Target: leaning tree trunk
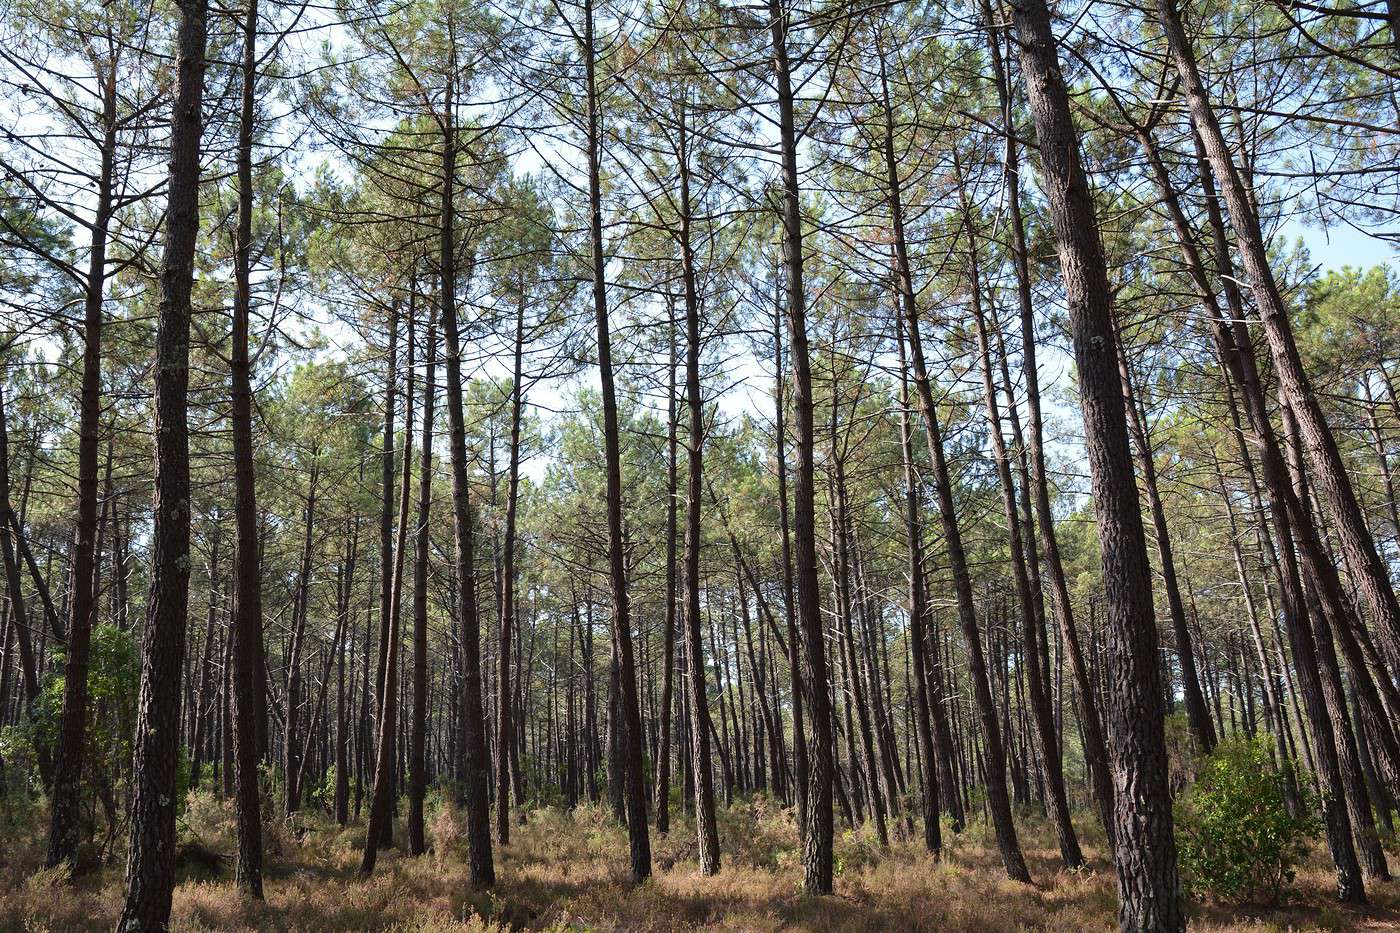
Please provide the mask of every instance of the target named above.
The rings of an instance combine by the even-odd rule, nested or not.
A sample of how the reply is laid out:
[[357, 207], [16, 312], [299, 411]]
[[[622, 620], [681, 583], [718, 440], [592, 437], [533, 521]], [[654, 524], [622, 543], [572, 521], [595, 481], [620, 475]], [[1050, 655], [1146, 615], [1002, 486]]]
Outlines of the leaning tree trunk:
[[1192, 735], [1204, 753], [1212, 752], [1216, 744], [1216, 732], [1205, 700], [1177, 577], [1175, 560], [1166, 513], [1157, 482], [1155, 454], [1145, 416], [1141, 408], [1121, 336], [1115, 333], [1114, 343], [1117, 347], [1119, 372], [1124, 388], [1124, 403], [1146, 493], [1159, 557], [1163, 586], [1167, 599], [1179, 664], [1188, 723]]
[[1233, 158], [1200, 75], [1193, 48], [1174, 0], [1157, 0], [1157, 14], [1172, 59], [1181, 78], [1192, 122], [1200, 138], [1236, 233], [1237, 246], [1275, 366], [1282, 397], [1295, 411], [1316, 487], [1337, 530], [1342, 552], [1381, 636], [1381, 644], [1392, 667], [1400, 667], [1400, 609], [1389, 574], [1374, 541], [1337, 446], [1300, 358], [1286, 307], [1271, 268], [1258, 215]]
[[956, 596], [958, 619], [965, 641], [974, 696], [985, 743], [984, 766], [988, 807], [1007, 877], [1027, 884], [1031, 880], [1015, 828], [1006, 780], [1006, 750], [991, 690], [966, 555], [957, 518], [950, 471], [922, 343], [918, 309], [904, 229], [900, 182], [887, 118], [885, 157], [889, 200], [893, 221], [896, 273], [907, 334], [916, 393], [923, 418], [939, 506], [939, 515]]
[[1151, 576], [1127, 430], [1122, 384], [1117, 368], [1110, 287], [1092, 197], [1079, 156], [1079, 146], [1045, 0], [1022, 0], [1012, 8], [1014, 27], [1020, 43], [1020, 63], [1041, 150], [1043, 181], [1056, 234], [1072, 333], [1108, 611], [1106, 638], [1110, 658], [1109, 731], [1115, 788], [1115, 850], [1120, 899], [1119, 922], [1124, 930], [1183, 930], [1185, 925], [1177, 867], [1165, 746], [1158, 642], [1151, 592]]
[[[21, 570], [13, 543], [17, 535], [11, 533], [11, 529], [20, 526], [10, 499], [9, 448], [5, 408], [4, 386], [0, 383], [0, 521], [6, 523], [0, 529], [0, 554], [3, 558], [7, 594], [9, 602], [8, 618], [11, 630], [15, 635], [19, 659], [19, 669], [26, 707], [31, 709], [40, 691], [27, 605], [21, 588]], [[7, 645], [5, 670], [8, 670], [9, 649]], [[41, 750], [41, 755], [47, 756], [46, 745]]]
[[987, 325], [981, 299], [981, 280], [975, 230], [969, 205], [964, 200], [963, 207], [966, 232], [969, 240], [969, 297], [974, 320], [983, 379], [984, 401], [1008, 531], [1008, 541], [1016, 596], [1022, 624], [1022, 660], [1031, 710], [1031, 733], [1040, 760], [1048, 807], [1065, 866], [1072, 870], [1086, 864], [1071, 820], [1049, 692], [1040, 661], [1039, 622], [1027, 567], [1028, 561], [1017, 508], [1009, 454], [1002, 431]]
[[[1299, 557], [1317, 587], [1327, 611], [1336, 618], [1338, 632], [1346, 631], [1334, 568], [1323, 550], [1308, 510], [1302, 508], [1290, 484], [1282, 452], [1270, 420], [1250, 333], [1236, 308], [1241, 305], [1227, 268], [1220, 270], [1231, 312], [1229, 323], [1220, 307], [1176, 193], [1150, 134], [1139, 128], [1138, 134], [1168, 209], [1188, 273], [1208, 314], [1211, 331], [1219, 355], [1244, 402], [1259, 452], [1276, 543], [1276, 573], [1287, 634], [1292, 649], [1303, 713], [1312, 730], [1316, 752], [1314, 758], [1323, 792], [1323, 823], [1336, 870], [1339, 900], [1365, 902], [1364, 884], [1352, 839], [1349, 814], [1338, 802], [1345, 799], [1335, 737], [1323, 694], [1314, 638], [1307, 611], [1298, 564]], [[1214, 190], [1209, 175], [1202, 175], [1202, 184], [1221, 266], [1228, 264], [1223, 228], [1214, 203]]]
[[936, 856], [941, 855], [941, 829], [939, 815], [939, 788], [938, 766], [941, 750], [935, 746], [931, 720], [925, 633], [927, 614], [921, 521], [919, 507], [919, 486], [913, 458], [912, 430], [909, 415], [910, 396], [902, 316], [895, 314], [901, 381], [900, 436], [905, 485], [905, 518], [909, 574], [909, 640], [914, 669], [914, 716], [923, 790], [922, 805], [925, 848]]
[[990, 3], [984, 1], [979, 7], [987, 29], [995, 85], [1002, 114], [1004, 143], [1003, 170], [1022, 343], [1021, 353], [1028, 422], [1031, 490], [1045, 569], [1050, 581], [1051, 601], [1070, 669], [1079, 718], [1084, 760], [1109, 844], [1113, 849], [1112, 788], [1100, 710], [1074, 622], [1073, 607], [1060, 553], [1051, 503], [1044, 448], [1032, 287], [1024, 221], [1021, 208], [1019, 152], [1013, 118], [1009, 72], [996, 31]]

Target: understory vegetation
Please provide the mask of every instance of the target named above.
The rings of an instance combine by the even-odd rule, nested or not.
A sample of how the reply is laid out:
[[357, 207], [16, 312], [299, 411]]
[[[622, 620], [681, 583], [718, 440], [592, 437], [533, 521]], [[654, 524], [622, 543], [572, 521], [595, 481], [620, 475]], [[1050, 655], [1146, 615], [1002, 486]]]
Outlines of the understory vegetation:
[[[801, 858], [792, 811], [763, 796], [718, 811], [724, 867], [709, 878], [696, 867], [694, 819], [678, 814], [670, 834], [653, 840], [658, 871], [645, 885], [632, 886], [626, 872], [627, 833], [597, 805], [532, 810], [499, 853], [499, 884], [494, 892], [474, 892], [470, 884], [462, 811], [432, 796], [427, 815], [430, 851], [423, 859], [388, 849], [369, 880], [357, 873], [364, 826], [340, 827], [323, 813], [311, 811], [264, 825], [269, 896], [262, 903], [240, 896], [232, 882], [231, 855], [236, 846], [233, 804], [205, 791], [191, 794], [180, 824], [181, 851], [171, 918], [172, 931], [343, 931], [634, 930], [822, 931], [915, 930], [993, 931], [1108, 929], [1115, 927], [1117, 897], [1112, 869], [1104, 859], [1102, 834], [1087, 824], [1081, 830], [1091, 862], [1083, 871], [1068, 871], [1058, 861], [1053, 831], [1042, 815], [1021, 813], [1026, 855], [1038, 883], [1028, 887], [1005, 879], [995, 845], [979, 824], [947, 842], [941, 861], [923, 851], [916, 834], [902, 830], [884, 852], [871, 832], [839, 831], [835, 839], [836, 893], [814, 898], [801, 892]], [[121, 907], [121, 865], [117, 862], [70, 885], [58, 870], [42, 870], [43, 838], [37, 809], [7, 810], [0, 848], [0, 932], [110, 930]], [[1201, 901], [1190, 906], [1192, 928], [1209, 930], [1384, 929], [1400, 923], [1400, 895], [1391, 886], [1377, 890], [1368, 909], [1337, 906], [1325, 849], [1310, 841], [1284, 906]]]

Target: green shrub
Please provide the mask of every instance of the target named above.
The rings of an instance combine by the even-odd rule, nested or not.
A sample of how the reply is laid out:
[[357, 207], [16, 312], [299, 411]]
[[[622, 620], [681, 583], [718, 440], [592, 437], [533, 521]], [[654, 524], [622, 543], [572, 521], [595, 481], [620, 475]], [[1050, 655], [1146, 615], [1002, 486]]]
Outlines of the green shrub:
[[1262, 901], [1275, 904], [1293, 877], [1307, 840], [1319, 830], [1312, 813], [1314, 801], [1305, 799], [1301, 817], [1289, 814], [1285, 798], [1285, 777], [1262, 740], [1233, 739], [1221, 743], [1214, 753], [1201, 762], [1197, 779], [1178, 800], [1176, 818], [1180, 863], [1186, 883], [1194, 893], [1236, 903]]

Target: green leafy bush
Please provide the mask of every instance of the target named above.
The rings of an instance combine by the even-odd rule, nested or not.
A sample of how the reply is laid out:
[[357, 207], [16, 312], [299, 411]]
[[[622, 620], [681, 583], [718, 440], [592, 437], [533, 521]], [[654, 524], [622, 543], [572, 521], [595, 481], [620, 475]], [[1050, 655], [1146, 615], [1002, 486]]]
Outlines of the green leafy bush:
[[[109, 624], [98, 624], [92, 628], [88, 672], [88, 701], [84, 753], [85, 769], [99, 778], [98, 783], [114, 787], [120, 770], [131, 763], [140, 675], [140, 655], [132, 634]], [[55, 749], [58, 741], [65, 686], [66, 644], [57, 642], [53, 647], [53, 663], [41, 683], [40, 691], [29, 714], [20, 718], [19, 723], [0, 732], [0, 750], [10, 770], [17, 773], [9, 781], [14, 785], [23, 774], [31, 786], [37, 786], [37, 748]]]
[[1179, 857], [1186, 883], [1194, 893], [1232, 902], [1276, 902], [1292, 879], [1308, 839], [1318, 831], [1318, 822], [1312, 815], [1314, 800], [1305, 800], [1299, 817], [1289, 813], [1285, 796], [1285, 776], [1277, 766], [1263, 740], [1232, 739], [1221, 743], [1213, 754], [1202, 760], [1198, 777], [1178, 801], [1176, 816]]

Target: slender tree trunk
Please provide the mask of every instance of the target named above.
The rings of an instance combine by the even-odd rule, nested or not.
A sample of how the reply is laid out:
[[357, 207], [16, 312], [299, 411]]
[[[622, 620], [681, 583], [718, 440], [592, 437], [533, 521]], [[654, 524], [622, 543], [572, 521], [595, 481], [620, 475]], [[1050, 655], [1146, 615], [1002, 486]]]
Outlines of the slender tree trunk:
[[[1390, 881], [1390, 873], [1380, 843], [1346, 699], [1328, 615], [1317, 598], [1315, 581], [1307, 580], [1304, 586], [1304, 596], [1312, 617], [1319, 663], [1318, 676], [1336, 745], [1339, 775], [1345, 792], [1344, 797], [1359, 861], [1366, 877], [1376, 880]], [[1289, 455], [1288, 460], [1295, 494], [1304, 508], [1311, 499], [1304, 472], [1301, 445], [1292, 409], [1285, 405], [1283, 412]]]
[[[40, 691], [37, 666], [32, 640], [28, 609], [21, 586], [21, 572], [13, 544], [19, 536], [19, 523], [10, 499], [9, 448], [5, 409], [4, 386], [0, 383], [0, 519], [4, 519], [4, 526], [0, 528], [0, 553], [3, 557], [11, 625], [15, 635], [26, 710], [31, 708]], [[47, 759], [47, 746], [40, 750]]]
[[1076, 869], [1085, 863], [1071, 820], [1047, 683], [1041, 666], [1038, 639], [1039, 622], [1027, 569], [1028, 562], [1017, 509], [1009, 454], [1002, 431], [986, 321], [981, 298], [981, 279], [975, 229], [969, 205], [964, 201], [963, 208], [966, 232], [969, 239], [970, 302], [977, 334], [983, 381], [984, 401], [1007, 525], [1014, 585], [1022, 626], [1022, 661], [1033, 721], [1032, 736], [1035, 742], [1046, 787], [1048, 809], [1057, 835], [1062, 859], [1068, 868]]
[[[1365, 893], [1345, 808], [1336, 805], [1344, 793], [1333, 731], [1324, 703], [1311, 625], [1307, 619], [1298, 558], [1317, 587], [1327, 611], [1336, 617], [1338, 632], [1347, 632], [1335, 570], [1321, 546], [1309, 512], [1301, 506], [1290, 485], [1283, 457], [1269, 418], [1250, 333], [1245, 325], [1241, 300], [1234, 286], [1224, 234], [1209, 173], [1203, 172], [1201, 180], [1231, 320], [1228, 324], [1211, 288], [1196, 244], [1151, 136], [1139, 128], [1139, 138], [1153, 168], [1175, 228], [1186, 265], [1208, 314], [1216, 348], [1243, 400], [1257, 441], [1277, 544], [1275, 570], [1304, 713], [1315, 738], [1311, 746], [1304, 740], [1304, 751], [1311, 754], [1309, 765], [1317, 770], [1324, 792], [1323, 809], [1325, 831], [1336, 867], [1339, 900], [1364, 903]], [[1296, 534], [1297, 557], [1292, 549]]]
[[234, 450], [235, 536], [231, 628], [232, 661], [230, 718], [239, 846], [236, 874], [239, 885], [255, 897], [262, 897], [262, 834], [258, 763], [263, 738], [259, 725], [263, 704], [258, 700], [257, 675], [263, 650], [261, 549], [259, 539], [252, 419], [252, 365], [250, 356], [251, 302], [252, 146], [255, 112], [257, 6], [250, 2], [243, 23], [243, 83], [240, 114], [238, 167], [239, 187], [234, 304], [230, 356], [231, 424]]
[[1161, 569], [1162, 582], [1167, 599], [1179, 664], [1188, 723], [1193, 737], [1205, 754], [1213, 751], [1217, 740], [1203, 692], [1178, 581], [1169, 527], [1157, 480], [1154, 448], [1133, 380], [1121, 335], [1115, 335], [1119, 372], [1124, 389], [1124, 403], [1147, 497]]
[[585, 0], [583, 47], [586, 86], [587, 132], [593, 305], [596, 319], [598, 360], [603, 411], [606, 476], [606, 505], [609, 546], [609, 576], [613, 608], [612, 628], [618, 663], [620, 711], [623, 731], [625, 785], [632, 881], [639, 883], [651, 875], [651, 855], [644, 782], [643, 739], [633, 652], [623, 521], [620, 439], [607, 301], [601, 203], [601, 122], [595, 76], [595, 46], [592, 0]]
[[675, 668], [675, 636], [677, 621], [677, 537], [678, 455], [677, 420], [677, 362], [674, 302], [668, 300], [669, 325], [667, 481], [665, 561], [666, 565], [666, 583], [662, 670], [662, 688], [659, 714], [659, 737], [656, 761], [656, 828], [659, 835], [665, 836], [669, 831], [669, 806], [671, 771], [671, 718]]
[[704, 875], [713, 875], [719, 871], [720, 856], [709, 740], [711, 728], [700, 622], [701, 555], [702, 543], [701, 523], [703, 478], [704, 414], [700, 371], [701, 345], [699, 300], [691, 239], [691, 209], [690, 170], [684, 111], [679, 120], [678, 160], [680, 175], [680, 246], [686, 320], [685, 393], [688, 414], [686, 523], [685, 528], [685, 609], [687, 676], [690, 693], [692, 755], [700, 868]]
[[914, 670], [914, 720], [922, 789], [922, 809], [925, 848], [936, 856], [941, 855], [940, 796], [948, 795], [951, 788], [941, 788], [938, 767], [941, 750], [935, 746], [930, 707], [926, 625], [929, 617], [926, 601], [919, 484], [914, 463], [907, 364], [902, 317], [895, 313], [901, 384], [900, 434], [905, 486], [905, 515], [909, 576], [909, 641]]
[[[377, 768], [378, 742], [385, 734], [377, 717], [385, 710], [390, 643], [395, 552], [395, 422], [399, 360], [398, 355], [398, 334], [400, 323], [399, 299], [393, 298], [388, 309], [380, 471], [378, 633], [373, 720], [373, 728], [368, 736], [371, 768]], [[396, 797], [393, 787], [388, 787], [388, 795], [391, 805], [388, 816], [375, 822], [373, 803], [370, 817], [380, 832], [378, 845], [386, 847], [392, 844], [392, 802]], [[384, 776], [392, 784], [394, 776], [391, 771]], [[377, 788], [378, 774], [376, 769], [373, 774]], [[406, 407], [411, 407], [411, 397], [407, 397]], [[392, 731], [387, 734], [392, 743]]]
[[182, 0], [177, 35], [170, 164], [157, 319], [154, 404], [155, 461], [151, 587], [138, 698], [133, 770], [134, 781], [124, 903], [117, 929], [126, 933], [164, 929], [169, 921], [174, 880], [177, 748], [179, 736], [181, 676], [188, 608], [190, 496], [188, 426], [189, 343], [194, 257], [199, 228], [199, 191], [207, 8], [204, 0]]
[[427, 784], [426, 738], [428, 711], [428, 585], [431, 536], [429, 523], [432, 495], [434, 414], [437, 344], [436, 320], [430, 315], [425, 351], [426, 365], [422, 394], [423, 415], [415, 539], [415, 558], [413, 592], [413, 704], [409, 758], [409, 806], [408, 823], [409, 851], [411, 855], [422, 855], [426, 850], [424, 831], [424, 802]]
[[833, 892], [833, 848], [832, 793], [834, 754], [829, 686], [821, 612], [816, 547], [814, 480], [815, 446], [812, 379], [806, 328], [806, 305], [794, 94], [788, 50], [788, 16], [781, 0], [768, 0], [775, 71], [783, 183], [783, 248], [787, 279], [787, 314], [792, 365], [797, 459], [794, 487], [793, 528], [798, 619], [805, 650], [805, 677], [812, 725], [803, 840], [804, 890], [811, 895]]
[[[938, 414], [926, 365], [919, 325], [919, 315], [903, 230], [903, 213], [900, 205], [894, 227], [896, 274], [900, 289], [916, 392], [924, 422], [928, 448], [931, 458], [948, 563], [952, 573], [960, 623], [966, 645], [974, 694], [986, 744], [987, 800], [1005, 870], [1010, 879], [1030, 883], [1030, 877], [1017, 836], [1006, 786], [1006, 750], [993, 699], [967, 562], [953, 497], [951, 476], [944, 449]], [[893, 162], [892, 144], [887, 143], [886, 153], [887, 171], [892, 179], [897, 179], [897, 167]], [[890, 186], [892, 208], [899, 203], [897, 183]]]
[[[304, 511], [304, 535], [294, 599], [292, 633], [286, 664], [284, 751], [285, 814], [290, 815], [299, 809], [301, 800], [300, 780], [304, 762], [298, 733], [301, 701], [301, 673], [303, 648], [313, 567], [316, 500], [319, 477], [319, 445], [313, 441], [308, 493]], [[307, 725], [308, 738], [315, 726], [314, 722]]]
[[[861, 680], [851, 619], [853, 613], [851, 555], [844, 462], [845, 454], [838, 436], [840, 395], [834, 392], [832, 401], [831, 434], [831, 505], [832, 539], [834, 543], [833, 574], [838, 631], [846, 676], [846, 703], [849, 729], [851, 707], [855, 710], [855, 726], [859, 732], [859, 760], [879, 843], [888, 847], [888, 837], [886, 800], [879, 782], [868, 698]], [[857, 764], [856, 755], [851, 755], [853, 772]], [[853, 744], [856, 736], [848, 731], [848, 738]]]
[[[336, 730], [334, 738], [335, 783], [333, 809], [336, 823], [342, 827], [348, 822], [349, 808], [349, 762], [350, 718], [347, 703], [345, 658], [348, 653], [353, 659], [355, 642], [353, 627], [354, 614], [353, 601], [354, 573], [357, 561], [359, 537], [359, 518], [356, 516], [350, 533], [345, 566], [343, 602], [341, 610], [344, 620], [345, 629], [349, 634], [347, 647], [337, 653], [337, 701]], [[353, 689], [353, 665], [350, 680]]]
[[[400, 610], [408, 532], [408, 517], [411, 479], [414, 377], [414, 340], [415, 314], [411, 304], [407, 325], [408, 335], [406, 357], [405, 419], [402, 479], [398, 503], [392, 562], [390, 567], [391, 581], [386, 628], [381, 626], [384, 679], [380, 695], [372, 798], [360, 871], [363, 876], [371, 874], [376, 864], [378, 847], [392, 844], [392, 834], [385, 829], [391, 818], [394, 805], [399, 693]], [[391, 326], [396, 326], [397, 322], [391, 314]]]
[[220, 598], [219, 587], [220, 558], [222, 539], [222, 514], [217, 510], [213, 517], [213, 526], [210, 543], [210, 558], [207, 566], [209, 581], [206, 623], [201, 648], [200, 668], [195, 696], [194, 727], [191, 742], [191, 761], [190, 786], [192, 790], [199, 787], [203, 763], [205, 756], [210, 718], [213, 651]]
[[473, 552], [474, 516], [471, 504], [463, 393], [462, 352], [456, 306], [457, 276], [454, 190], [457, 147], [453, 86], [450, 82], [441, 120], [443, 143], [440, 207], [440, 283], [439, 296], [446, 357], [446, 377], [455, 547], [456, 601], [460, 615], [461, 695], [461, 782], [467, 806], [469, 860], [471, 883], [478, 888], [494, 888], [495, 876], [491, 845], [486, 728], [482, 705], [482, 682], [480, 666], [480, 632]]
[[788, 500], [783, 361], [781, 330], [781, 308], [775, 310], [773, 321], [774, 361], [775, 370], [774, 389], [775, 414], [774, 429], [775, 467], [778, 488], [786, 647], [789, 666], [793, 731], [793, 752], [799, 834], [802, 838], [805, 852], [805, 835], [808, 822], [806, 814], [809, 779], [808, 749], [803, 708], [805, 692], [803, 684], [791, 548]]
[[1006, 187], [1012, 255], [1020, 320], [1022, 365], [1027, 408], [1032, 496], [1045, 568], [1050, 580], [1051, 602], [1070, 666], [1079, 717], [1085, 763], [1111, 851], [1113, 847], [1112, 788], [1100, 713], [1074, 621], [1073, 607], [1059, 550], [1045, 459], [1036, 344], [1035, 321], [1028, 253], [1020, 201], [1020, 167], [1007, 64], [1001, 51], [990, 3], [982, 3], [981, 12], [988, 31], [988, 43], [1004, 127], [1003, 179]]
[[515, 560], [522, 404], [522, 368], [525, 296], [523, 291], [518, 297], [515, 325], [513, 377], [511, 399], [511, 431], [504, 550], [503, 557], [498, 670], [496, 795], [497, 841], [501, 846], [509, 843], [510, 801], [509, 761], [514, 742], [512, 736], [513, 717], [510, 667], [513, 626], [516, 618]]
[[53, 777], [51, 819], [46, 864], [50, 868], [74, 860], [81, 835], [79, 813], [87, 719], [90, 638], [97, 606], [96, 565], [101, 550], [93, 545], [98, 534], [98, 452], [101, 439], [101, 375], [103, 308], [108, 230], [112, 212], [117, 123], [116, 61], [99, 79], [103, 95], [101, 162], [95, 210], [92, 222], [84, 306], [83, 355], [79, 427], [77, 524], [70, 574], [70, 614], [67, 626], [68, 642], [64, 676], [64, 691]]

